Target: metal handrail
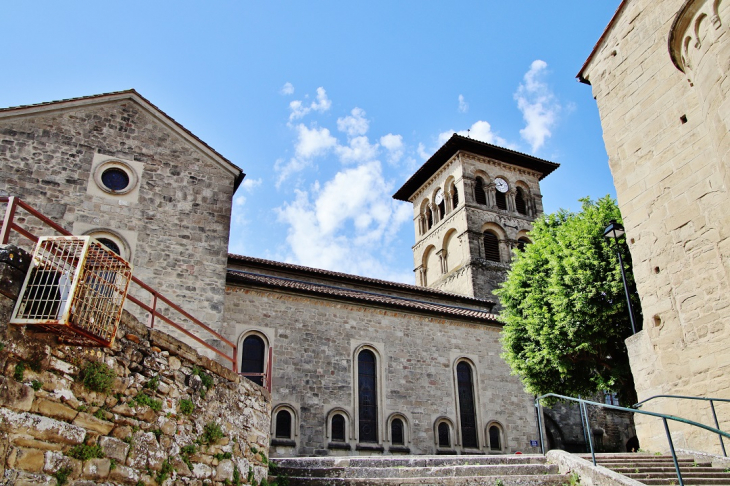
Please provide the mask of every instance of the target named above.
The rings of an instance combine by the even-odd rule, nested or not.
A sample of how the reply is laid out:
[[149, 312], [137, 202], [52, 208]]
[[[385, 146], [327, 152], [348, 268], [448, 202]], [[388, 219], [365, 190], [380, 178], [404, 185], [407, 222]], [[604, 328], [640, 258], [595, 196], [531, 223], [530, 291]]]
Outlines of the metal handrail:
[[[146, 311], [150, 313], [150, 319], [147, 326], [153, 329], [155, 317], [160, 319], [231, 363], [233, 372], [236, 372], [237, 345], [233, 343], [206, 325], [156, 290], [146, 284], [136, 277], [132, 276], [132, 282], [152, 295], [152, 305], [147, 305], [132, 295], [128, 295], [127, 299]], [[5, 213], [0, 230], [0, 244], [7, 244], [12, 230], [33, 242], [38, 242], [38, 237], [15, 222], [15, 215], [18, 206], [64, 236], [73, 236], [70, 232], [16, 196], [0, 196], [0, 203], [7, 203]], [[168, 317], [159, 312], [157, 305], [158, 300], [163, 302], [196, 325], [232, 348], [231, 354], [227, 355]], [[270, 354], [266, 380], [267, 390], [271, 392], [271, 368], [272, 358]]]
[[[637, 408], [650, 401], [659, 398], [664, 398], [683, 399], [690, 400], [709, 401], [715, 425], [715, 427], [719, 429], [719, 424], [714, 404], [714, 402], [730, 402], [730, 399], [710, 397], [684, 396], [682, 395], [656, 395], [648, 398], [633, 405], [632, 408]], [[727, 457], [727, 454], [722, 435], [720, 435], [719, 438], [724, 457]]]
[[679, 483], [679, 486], [684, 486], [679, 465], [667, 421], [671, 420], [690, 425], [715, 433], [723, 437], [730, 438], [730, 434], [706, 425], [686, 419], [666, 414], [629, 408], [560, 395], [552, 393], [549, 393], [535, 398], [535, 405], [537, 409], [539, 438], [542, 455], [545, 453], [542, 418], [542, 406], [540, 401], [548, 397], [552, 397], [569, 401], [578, 402], [583, 413], [584, 419], [582, 424], [588, 432], [588, 440], [594, 467], [596, 464], [595, 452], [590, 431], [589, 420], [586, 409], [587, 404], [615, 410], [652, 416], [662, 418], [666, 434]]

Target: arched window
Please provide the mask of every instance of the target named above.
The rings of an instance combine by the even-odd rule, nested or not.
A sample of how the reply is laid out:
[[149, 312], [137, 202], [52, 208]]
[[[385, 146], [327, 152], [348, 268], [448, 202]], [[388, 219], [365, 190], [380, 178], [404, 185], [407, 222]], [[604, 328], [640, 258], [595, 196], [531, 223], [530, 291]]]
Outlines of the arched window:
[[472, 374], [472, 370], [468, 363], [461, 361], [457, 366], [457, 379], [459, 402], [459, 410], [461, 430], [462, 445], [466, 448], [478, 448], [478, 442], [475, 405], [474, 398]]
[[517, 212], [521, 214], [526, 215], [527, 214], [527, 210], [525, 198], [523, 189], [518, 187], [516, 191], [515, 200], [515, 204]]
[[359, 438], [360, 442], [377, 442], [377, 389], [376, 359], [373, 352], [367, 349], [362, 351], [358, 355], [358, 372]]
[[505, 193], [498, 191], [500, 190], [495, 190], [495, 199], [497, 208], [504, 210], [508, 209], [507, 208], [506, 196]]
[[475, 186], [475, 200], [477, 204], [487, 205], [486, 195], [483, 182], [481, 178], [477, 178]]
[[441, 200], [437, 207], [438, 207], [439, 220], [442, 220], [445, 214], [445, 200]]
[[501, 432], [500, 428], [496, 425], [491, 425], [489, 428], [489, 442], [491, 450], [502, 450]]
[[485, 258], [490, 261], [500, 262], [499, 242], [498, 237], [493, 233], [488, 231], [484, 233], [484, 240]]
[[[250, 335], [244, 339], [242, 347], [241, 373], [264, 373], [265, 353], [265, 344], [262, 338], [256, 335]], [[259, 385], [263, 386], [263, 376], [249, 376], [248, 379]]]
[[333, 442], [345, 442], [346, 438], [346, 434], [345, 419], [342, 414], [336, 414], [332, 416], [331, 423], [331, 438]]
[[437, 432], [438, 430], [438, 448], [451, 448], [450, 432], [450, 428], [447, 422], [442, 422], [438, 424]]
[[522, 237], [518, 239], [517, 245], [517, 249], [521, 252], [525, 250], [525, 246], [531, 243], [527, 238]]
[[425, 229], [429, 230], [432, 228], [433, 224], [433, 215], [430, 208], [426, 208], [426, 224], [427, 228]]
[[291, 439], [292, 437], [291, 427], [292, 423], [292, 418], [291, 413], [287, 410], [279, 410], [276, 415], [276, 423], [275, 436], [276, 438]]
[[457, 208], [459, 201], [458, 188], [454, 185], [452, 188], [452, 210]]
[[405, 445], [404, 430], [404, 424], [402, 420], [398, 418], [396, 418], [391, 421], [391, 443], [394, 445]]

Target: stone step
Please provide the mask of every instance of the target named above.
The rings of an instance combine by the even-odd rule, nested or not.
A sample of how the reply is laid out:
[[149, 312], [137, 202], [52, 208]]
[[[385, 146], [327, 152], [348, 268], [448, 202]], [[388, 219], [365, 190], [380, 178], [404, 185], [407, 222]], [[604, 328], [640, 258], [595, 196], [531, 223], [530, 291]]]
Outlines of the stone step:
[[[730, 480], [730, 473], [716, 472], [708, 472], [686, 473], [682, 470], [682, 477], [684, 481], [688, 481], [689, 479], [712, 478]], [[639, 480], [644, 479], [660, 479], [662, 478], [677, 479], [676, 472], [670, 472], [652, 473], [640, 472], [638, 473], [628, 473], [623, 475]]]
[[[654, 467], [668, 467], [675, 468], [674, 463], [670, 461], [640, 462], [603, 462], [597, 461], [597, 464], [610, 469], [627, 468], [631, 469], [635, 468]], [[680, 469], [684, 469], [686, 468], [690, 469], [695, 467], [695, 463], [679, 462]], [[712, 463], [708, 462], [698, 462], [696, 467], [712, 467]]]
[[[676, 473], [674, 466], [670, 466], [649, 467], [645, 466], [640, 468], [623, 467], [611, 468], [615, 471], [622, 474], [636, 473], [636, 469], [643, 473], [661, 473], [665, 472]], [[707, 466], [703, 467], [680, 466], [680, 470], [683, 474], [686, 472], [690, 473], [703, 472], [725, 472], [721, 469]]]
[[[730, 482], [726, 479], [704, 478], [700, 479], [683, 479], [684, 485], [687, 486], [701, 486], [705, 485], [724, 486], [729, 486]], [[679, 485], [676, 475], [673, 479], [666, 478], [660, 479], [643, 479], [639, 481], [647, 486], [658, 485]]]
[[326, 457], [274, 458], [270, 460], [280, 467], [290, 468], [319, 468], [342, 467], [376, 467], [380, 468], [393, 467], [441, 467], [453, 465], [498, 465], [521, 464], [545, 464], [545, 459], [543, 455], [472, 455], [450, 456], [378, 456], [358, 457], [354, 456]]
[[557, 474], [559, 469], [556, 465], [538, 464], [502, 464], [476, 465], [463, 464], [433, 467], [343, 467], [309, 468], [278, 467], [278, 473], [293, 477], [326, 478], [383, 478], [450, 477], [520, 475], [518, 476]]
[[555, 474], [547, 474], [543, 475], [511, 475], [444, 477], [437, 478], [429, 477], [397, 478], [324, 478], [288, 477], [288, 485], [293, 486], [365, 486], [388, 485], [453, 486], [493, 486], [500, 483], [504, 486], [560, 486], [568, 483], [568, 479], [565, 475]]

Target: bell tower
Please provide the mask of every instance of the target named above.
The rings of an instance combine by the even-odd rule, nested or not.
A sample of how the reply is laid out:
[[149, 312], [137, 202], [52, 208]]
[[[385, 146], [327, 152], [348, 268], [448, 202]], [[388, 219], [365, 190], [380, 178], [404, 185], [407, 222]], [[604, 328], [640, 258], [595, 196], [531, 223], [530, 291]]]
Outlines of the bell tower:
[[416, 241], [413, 249], [416, 284], [458, 294], [496, 301], [492, 293], [506, 277], [512, 251], [530, 243], [528, 233], [532, 223], [543, 211], [539, 182], [560, 165], [545, 160], [455, 134], [392, 196], [399, 200], [413, 203]]

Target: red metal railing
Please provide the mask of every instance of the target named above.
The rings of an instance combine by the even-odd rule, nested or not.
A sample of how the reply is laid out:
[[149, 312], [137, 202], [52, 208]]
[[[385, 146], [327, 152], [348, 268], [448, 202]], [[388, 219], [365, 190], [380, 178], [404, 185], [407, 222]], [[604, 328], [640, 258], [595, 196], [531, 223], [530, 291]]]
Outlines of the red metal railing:
[[[126, 298], [150, 314], [148, 326], [153, 329], [155, 318], [158, 318], [197, 342], [207, 349], [215, 353], [223, 359], [231, 363], [232, 370], [237, 372], [237, 346], [233, 343], [197, 319], [159, 292], [143, 282], [136, 277], [132, 276], [132, 282], [151, 295], [151, 305], [148, 305], [130, 294]], [[15, 222], [15, 215], [18, 208], [22, 209], [62, 235], [67, 236], [73, 236], [70, 232], [17, 197], [13, 196], [0, 196], [0, 203], [7, 203], [4, 217], [0, 231], [0, 244], [8, 244], [10, 233], [14, 231], [35, 243], [38, 241], [38, 237]], [[162, 302], [200, 328], [232, 348], [231, 355], [226, 354], [208, 343], [192, 332], [186, 329], [171, 318], [164, 315], [158, 310], [158, 301]], [[269, 347], [268, 365], [265, 373], [255, 375], [262, 376], [269, 392], [271, 391], [272, 349]], [[243, 374], [246, 376], [254, 374]]]
[[[268, 391], [271, 392], [272, 383], [271, 376], [272, 378], [273, 353], [273, 349], [269, 346], [267, 364], [264, 373], [248, 373], [240, 372], [239, 375], [249, 378], [262, 377], [262, 385], [265, 386]], [[257, 380], [251, 380], [255, 382]]]

